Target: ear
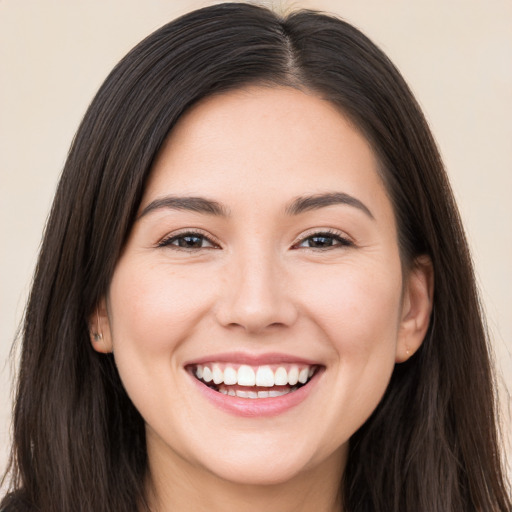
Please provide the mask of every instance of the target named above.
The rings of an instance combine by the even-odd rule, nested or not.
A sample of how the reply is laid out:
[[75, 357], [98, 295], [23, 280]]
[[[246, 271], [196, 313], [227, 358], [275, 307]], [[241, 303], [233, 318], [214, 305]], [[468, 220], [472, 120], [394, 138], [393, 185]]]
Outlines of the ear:
[[107, 310], [106, 299], [102, 298], [89, 318], [89, 333], [91, 342], [94, 350], [101, 353], [109, 353], [113, 352], [112, 338], [111, 334], [110, 323]]
[[421, 256], [414, 261], [411, 269], [406, 277], [406, 281], [404, 285], [400, 326], [398, 336], [395, 362], [400, 363], [407, 361], [420, 347], [425, 337], [429, 326], [433, 303], [434, 283], [434, 271], [431, 259], [427, 256]]

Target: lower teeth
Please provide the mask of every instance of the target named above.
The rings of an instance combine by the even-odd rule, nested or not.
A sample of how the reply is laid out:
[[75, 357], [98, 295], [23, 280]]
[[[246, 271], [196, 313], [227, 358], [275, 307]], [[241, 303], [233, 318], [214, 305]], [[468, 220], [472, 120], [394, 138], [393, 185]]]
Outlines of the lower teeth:
[[295, 391], [308, 383], [310, 379], [305, 383], [298, 383], [295, 385], [286, 387], [279, 385], [280, 389], [270, 388], [267, 390], [261, 388], [257, 390], [248, 388], [249, 389], [234, 389], [230, 386], [227, 386], [222, 383], [217, 385], [212, 381], [206, 382], [194, 375], [200, 382], [215, 391], [225, 395], [236, 397], [252, 399], [259, 399], [279, 397]]
[[287, 390], [280, 390], [258, 391], [248, 391], [227, 389], [225, 388], [217, 389], [215, 390], [225, 395], [236, 396], [242, 398], [256, 399], [267, 398], [271, 398], [276, 397], [283, 396], [298, 389], [298, 386], [295, 386]]

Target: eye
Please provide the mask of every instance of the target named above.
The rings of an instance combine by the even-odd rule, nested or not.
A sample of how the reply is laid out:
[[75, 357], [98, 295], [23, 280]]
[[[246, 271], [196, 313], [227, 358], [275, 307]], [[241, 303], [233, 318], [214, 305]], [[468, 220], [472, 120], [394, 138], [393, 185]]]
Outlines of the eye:
[[180, 250], [197, 250], [204, 249], [219, 248], [219, 245], [212, 241], [210, 238], [203, 234], [198, 232], [184, 232], [177, 234], [173, 234], [158, 243], [158, 247], [168, 247]]
[[329, 232], [320, 232], [312, 234], [302, 239], [291, 248], [295, 249], [298, 248], [321, 249], [329, 249], [339, 247], [348, 247], [353, 246], [353, 242], [337, 233], [327, 231]]

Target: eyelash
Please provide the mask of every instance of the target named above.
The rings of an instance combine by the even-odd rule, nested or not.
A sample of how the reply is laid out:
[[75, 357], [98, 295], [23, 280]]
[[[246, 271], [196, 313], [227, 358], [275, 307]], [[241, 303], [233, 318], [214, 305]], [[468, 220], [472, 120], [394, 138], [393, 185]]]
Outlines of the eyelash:
[[[221, 246], [209, 236], [204, 233], [200, 231], [184, 231], [179, 233], [175, 233], [170, 236], [165, 238], [158, 243], [156, 247], [169, 247], [174, 250], [183, 251], [191, 251], [209, 249], [217, 249]], [[173, 242], [179, 241], [188, 238], [186, 237], [200, 239], [208, 242], [212, 246], [204, 247], [181, 247], [178, 245], [174, 245]]]
[[[174, 250], [191, 252], [194, 251], [207, 249], [208, 250], [220, 248], [220, 244], [209, 235], [198, 230], [192, 231], [192, 230], [173, 234], [165, 238], [157, 244], [157, 247], [168, 247]], [[291, 248], [295, 250], [302, 248], [314, 251], [321, 251], [332, 250], [338, 248], [354, 247], [354, 243], [350, 240], [334, 230], [326, 229], [328, 230], [316, 231], [301, 237], [298, 241], [293, 244]], [[187, 238], [194, 238], [198, 239], [202, 242], [206, 241], [211, 246], [203, 247], [185, 247], [173, 244]], [[302, 247], [303, 243], [315, 238], [331, 239], [336, 243], [322, 247]]]
[[299, 241], [293, 244], [292, 249], [297, 249], [301, 248], [301, 244], [305, 243], [307, 241], [316, 238], [331, 239], [338, 243], [324, 247], [303, 247], [303, 248], [314, 251], [321, 251], [332, 250], [338, 248], [342, 248], [353, 247], [354, 243], [347, 238], [341, 235], [338, 231], [327, 229], [328, 230], [317, 231], [313, 232], [301, 237]]

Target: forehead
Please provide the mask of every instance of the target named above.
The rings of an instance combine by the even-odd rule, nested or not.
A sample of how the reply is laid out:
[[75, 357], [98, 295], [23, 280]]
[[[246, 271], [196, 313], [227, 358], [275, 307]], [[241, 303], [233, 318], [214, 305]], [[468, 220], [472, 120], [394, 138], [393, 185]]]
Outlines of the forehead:
[[285, 87], [250, 87], [204, 99], [183, 115], [170, 134], [154, 165], [141, 207], [163, 194], [205, 195], [229, 204], [242, 196], [256, 204], [265, 204], [272, 200], [285, 201], [304, 194], [324, 193], [334, 190], [358, 196], [362, 201], [386, 201], [386, 194], [378, 172], [378, 162], [367, 140], [340, 111], [336, 106], [312, 93]]

